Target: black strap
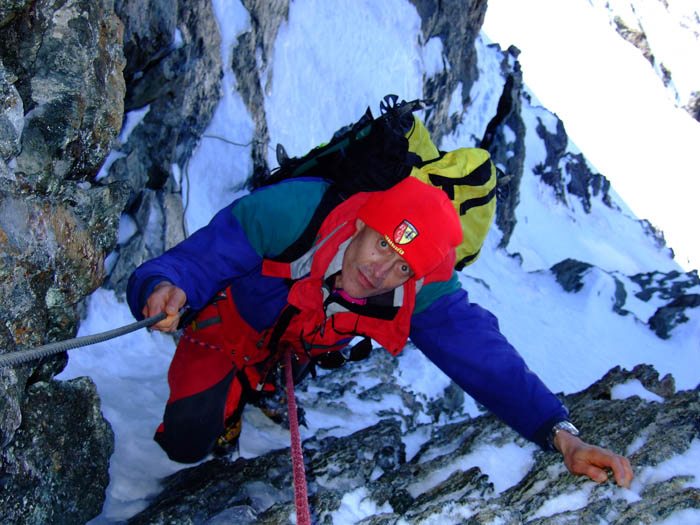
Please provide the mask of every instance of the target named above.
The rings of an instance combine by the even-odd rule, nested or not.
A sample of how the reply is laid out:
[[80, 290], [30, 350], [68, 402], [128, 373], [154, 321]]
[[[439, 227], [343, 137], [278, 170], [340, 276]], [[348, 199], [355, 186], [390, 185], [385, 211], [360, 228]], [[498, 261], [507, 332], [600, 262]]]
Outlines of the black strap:
[[454, 201], [454, 187], [459, 185], [476, 186], [482, 186], [486, 184], [491, 177], [491, 163], [489, 159], [463, 177], [447, 177], [435, 174], [428, 174], [429, 179], [433, 185], [440, 187], [445, 191], [450, 199]]
[[480, 249], [474, 253], [470, 255], [466, 256], [460, 260], [455, 264], [455, 268], [457, 271], [461, 271], [463, 269], [470, 263], [475, 259], [477, 258], [480, 253]]
[[289, 326], [293, 317], [299, 313], [299, 309], [292, 305], [287, 305], [280, 315], [273, 328], [267, 347], [270, 353], [268, 357], [262, 362], [262, 366], [259, 370], [260, 374], [260, 383], [258, 387], [262, 388], [262, 386], [267, 380], [270, 373], [275, 366], [283, 357], [283, 353], [278, 349], [278, 345], [282, 337]]
[[497, 188], [495, 186], [488, 194], [482, 197], [475, 198], [466, 200], [460, 204], [460, 215], [466, 214], [469, 209], [487, 204], [489, 202], [494, 198], [497, 192]]
[[204, 320], [196, 320], [192, 321], [191, 326], [194, 331], [201, 330], [210, 326], [221, 323], [221, 316], [215, 316]]
[[280, 316], [275, 324], [268, 344], [268, 348], [272, 354], [276, 353], [278, 344], [288, 327], [294, 316], [301, 312], [297, 307], [291, 305], [287, 305], [280, 315]]

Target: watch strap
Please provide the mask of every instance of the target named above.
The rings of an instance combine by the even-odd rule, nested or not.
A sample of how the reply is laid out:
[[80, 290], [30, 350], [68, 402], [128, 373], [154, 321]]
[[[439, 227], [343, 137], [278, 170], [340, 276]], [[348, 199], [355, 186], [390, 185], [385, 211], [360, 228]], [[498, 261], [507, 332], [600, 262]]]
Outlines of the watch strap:
[[559, 431], [564, 430], [575, 436], [579, 436], [579, 430], [571, 421], [567, 420], [561, 420], [554, 424], [549, 432], [547, 436], [547, 443], [552, 451], [557, 449], [554, 446], [554, 440], [556, 436]]

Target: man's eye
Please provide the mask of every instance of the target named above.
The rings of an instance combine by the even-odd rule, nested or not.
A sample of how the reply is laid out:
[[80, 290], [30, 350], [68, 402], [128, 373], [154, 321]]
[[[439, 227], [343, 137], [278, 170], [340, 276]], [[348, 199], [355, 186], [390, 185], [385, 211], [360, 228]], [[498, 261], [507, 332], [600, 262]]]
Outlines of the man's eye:
[[410, 267], [406, 264], [402, 264], [400, 267], [400, 269], [401, 273], [405, 274], [409, 274], [410, 272]]
[[380, 239], [380, 243], [379, 244], [381, 248], [387, 248], [389, 246], [385, 239]]

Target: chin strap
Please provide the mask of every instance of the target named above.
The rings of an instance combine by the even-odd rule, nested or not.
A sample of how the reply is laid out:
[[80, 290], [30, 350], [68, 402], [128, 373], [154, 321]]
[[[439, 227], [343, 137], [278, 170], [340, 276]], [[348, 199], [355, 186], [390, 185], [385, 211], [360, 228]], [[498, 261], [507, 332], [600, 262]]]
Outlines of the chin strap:
[[289, 423], [291, 438], [291, 452], [293, 471], [293, 479], [295, 498], [296, 513], [298, 525], [311, 525], [310, 514], [303, 456], [297, 413], [297, 409], [294, 391], [294, 385], [292, 369], [291, 355], [293, 351], [291, 344], [283, 342], [279, 344], [284, 353], [285, 365], [286, 388], [287, 394]]

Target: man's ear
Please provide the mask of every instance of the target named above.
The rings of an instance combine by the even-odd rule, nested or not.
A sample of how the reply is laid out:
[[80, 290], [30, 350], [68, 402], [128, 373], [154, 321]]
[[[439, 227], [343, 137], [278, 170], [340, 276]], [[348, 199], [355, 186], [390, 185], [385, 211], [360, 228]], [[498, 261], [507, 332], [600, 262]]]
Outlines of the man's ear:
[[355, 234], [359, 233], [360, 232], [365, 228], [366, 224], [359, 218], [357, 218], [356, 221], [356, 230]]

